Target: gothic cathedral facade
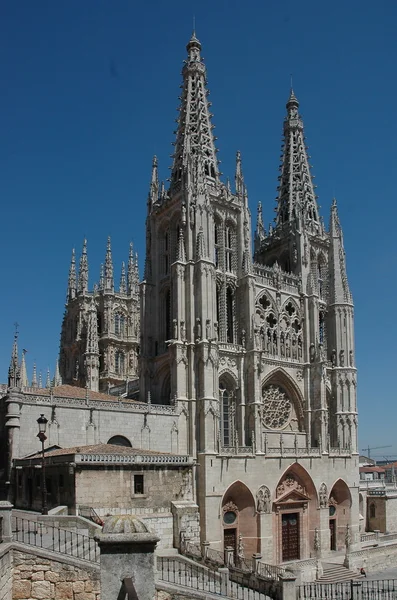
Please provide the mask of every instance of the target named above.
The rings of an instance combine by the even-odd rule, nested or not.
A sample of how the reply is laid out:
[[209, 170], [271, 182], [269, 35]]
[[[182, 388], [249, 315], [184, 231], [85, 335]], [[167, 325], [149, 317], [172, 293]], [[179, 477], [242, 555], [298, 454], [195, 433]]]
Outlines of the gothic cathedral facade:
[[[147, 207], [145, 272], [139, 285], [137, 259], [131, 248], [127, 269], [123, 266], [119, 289], [115, 292], [110, 240], [99, 284], [89, 293], [87, 249], [84, 243], [78, 275], [73, 254], [61, 337], [60, 372], [63, 382], [98, 392], [124, 387], [128, 397], [130, 381], [141, 402], [168, 406], [175, 418], [172, 428], [173, 452], [195, 458], [194, 492], [200, 518], [201, 540], [220, 550], [229, 545], [248, 556], [260, 551], [265, 562], [274, 563], [323, 556], [359, 542], [356, 376], [353, 325], [353, 302], [347, 279], [343, 238], [335, 200], [332, 204], [329, 229], [325, 228], [319, 213], [308, 157], [298, 100], [291, 89], [286, 111], [275, 223], [265, 229], [259, 204], [254, 236], [240, 153], [236, 159], [235, 186], [221, 181], [211, 118], [206, 71], [199, 42], [194, 33], [187, 46], [170, 182], [167, 188], [159, 181], [157, 158], [153, 160]], [[150, 438], [150, 450], [164, 450], [165, 420], [154, 409], [151, 419], [161, 421], [164, 432]], [[133, 427], [133, 405], [130, 416], [124, 412], [120, 427]], [[72, 432], [65, 435], [64, 444], [77, 444]], [[100, 430], [102, 436], [126, 432]], [[108, 420], [102, 427], [111, 428], [116, 421]]]

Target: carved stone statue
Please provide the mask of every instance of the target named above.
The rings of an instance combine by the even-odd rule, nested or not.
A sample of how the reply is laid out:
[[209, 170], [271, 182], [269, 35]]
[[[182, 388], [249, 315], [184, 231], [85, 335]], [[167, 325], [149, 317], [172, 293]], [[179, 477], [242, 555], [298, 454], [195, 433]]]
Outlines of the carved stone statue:
[[327, 487], [325, 483], [322, 483], [319, 490], [319, 502], [320, 508], [327, 508], [328, 504], [328, 496]]
[[344, 367], [345, 361], [345, 353], [343, 349], [341, 350], [340, 351], [339, 358], [340, 366], [343, 367]]
[[211, 339], [211, 322], [208, 318], [206, 321], [206, 338], [207, 340]]
[[242, 540], [242, 536], [240, 533], [238, 541], [237, 555], [239, 559], [244, 559], [245, 557], [245, 550], [244, 545]]
[[173, 319], [173, 339], [178, 339], [178, 326], [177, 319]]
[[182, 320], [180, 322], [180, 333], [182, 341], [185, 341], [186, 339], [186, 335], [185, 322], [186, 321]]
[[349, 352], [349, 365], [353, 367], [354, 365], [353, 351], [351, 349]]
[[246, 345], [246, 333], [245, 329], [242, 329], [241, 336], [241, 344], [245, 349]]
[[196, 335], [198, 340], [200, 340], [202, 336], [202, 333], [201, 322], [200, 318], [197, 318], [196, 321]]
[[261, 486], [257, 494], [257, 512], [262, 513], [270, 513], [271, 511], [270, 491], [267, 486]]
[[218, 323], [216, 322], [214, 322], [214, 337], [215, 341], [218, 341]]
[[334, 368], [336, 365], [336, 351], [337, 350], [333, 349], [331, 355], [331, 363]]

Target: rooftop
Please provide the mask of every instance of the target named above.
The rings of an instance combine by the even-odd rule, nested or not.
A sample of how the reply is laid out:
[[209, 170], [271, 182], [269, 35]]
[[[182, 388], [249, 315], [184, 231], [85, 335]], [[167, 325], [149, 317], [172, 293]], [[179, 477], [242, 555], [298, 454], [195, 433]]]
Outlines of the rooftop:
[[[51, 388], [34, 388], [30, 387], [22, 389], [26, 395], [45, 396], [47, 397], [52, 396], [63, 398], [73, 398], [84, 399], [88, 397], [91, 400], [102, 400], [114, 402], [118, 400], [117, 396], [112, 395], [100, 392], [91, 391], [84, 388], [68, 385], [65, 384]], [[134, 400], [126, 398], [122, 398], [123, 403], [144, 404], [144, 403]]]

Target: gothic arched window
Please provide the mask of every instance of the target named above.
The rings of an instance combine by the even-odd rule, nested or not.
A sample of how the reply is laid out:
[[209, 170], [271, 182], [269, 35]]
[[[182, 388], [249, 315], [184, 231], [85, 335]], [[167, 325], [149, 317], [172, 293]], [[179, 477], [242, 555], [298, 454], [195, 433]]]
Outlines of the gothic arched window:
[[215, 266], [216, 268], [220, 267], [220, 263], [221, 243], [221, 236], [220, 225], [219, 223], [215, 223], [214, 230], [214, 260]]
[[221, 380], [219, 390], [221, 420], [221, 435], [222, 445], [226, 447], [234, 445], [235, 427], [236, 429], [235, 420], [236, 407], [235, 404], [235, 395], [233, 390], [229, 383]]
[[118, 350], [115, 354], [115, 372], [119, 375], [123, 376], [124, 375], [125, 365], [125, 356], [123, 352]]
[[121, 336], [123, 336], [125, 331], [125, 317], [123, 314], [117, 313], [115, 315], [115, 334]]
[[228, 287], [226, 294], [226, 302], [227, 324], [227, 328], [226, 333], [227, 343], [234, 343], [234, 298], [233, 291]]
[[225, 231], [225, 267], [226, 271], [232, 272], [233, 268], [233, 252], [234, 232], [231, 226], [226, 226]]

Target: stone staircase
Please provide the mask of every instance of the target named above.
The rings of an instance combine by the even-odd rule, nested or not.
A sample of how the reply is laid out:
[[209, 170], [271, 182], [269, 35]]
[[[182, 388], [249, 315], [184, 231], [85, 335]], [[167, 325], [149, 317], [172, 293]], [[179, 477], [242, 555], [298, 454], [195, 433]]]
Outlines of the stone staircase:
[[356, 572], [352, 571], [345, 567], [341, 564], [331, 563], [323, 563], [323, 575], [316, 581], [319, 583], [334, 583], [353, 580], [362, 579], [363, 577], [362, 575]]

